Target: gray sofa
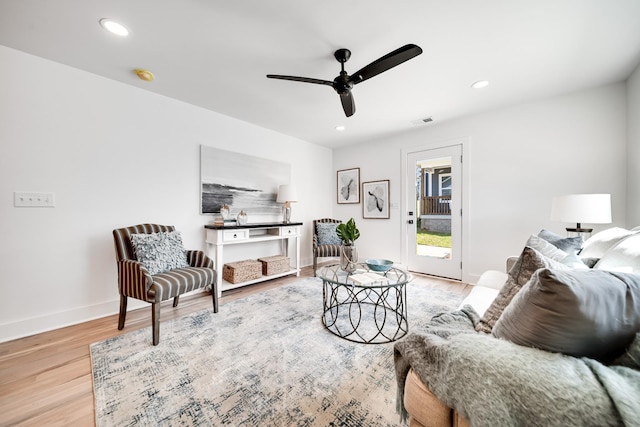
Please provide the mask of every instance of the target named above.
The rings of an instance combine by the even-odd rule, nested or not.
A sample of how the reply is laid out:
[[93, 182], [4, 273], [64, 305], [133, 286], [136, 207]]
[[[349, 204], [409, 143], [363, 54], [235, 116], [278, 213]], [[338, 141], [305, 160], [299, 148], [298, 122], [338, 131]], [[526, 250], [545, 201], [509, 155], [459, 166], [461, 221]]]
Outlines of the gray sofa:
[[[433, 318], [429, 328], [411, 334], [395, 344], [395, 361], [398, 384], [398, 409], [403, 418], [408, 418], [411, 426], [500, 426], [523, 425], [565, 426], [600, 425], [640, 425], [640, 231], [613, 228], [596, 234], [584, 243], [543, 231], [528, 239], [521, 255], [508, 260], [508, 274], [495, 271], [485, 272], [457, 312], [442, 314]], [[580, 252], [571, 248], [579, 245]]]

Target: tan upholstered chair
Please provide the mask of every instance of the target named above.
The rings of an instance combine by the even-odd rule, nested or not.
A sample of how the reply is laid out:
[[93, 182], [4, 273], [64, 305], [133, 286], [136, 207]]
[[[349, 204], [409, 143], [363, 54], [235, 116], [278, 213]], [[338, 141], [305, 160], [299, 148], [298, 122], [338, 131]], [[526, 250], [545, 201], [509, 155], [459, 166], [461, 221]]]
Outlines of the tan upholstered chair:
[[136, 259], [131, 240], [131, 234], [146, 234], [175, 231], [175, 227], [153, 224], [142, 224], [113, 230], [118, 270], [118, 284], [120, 296], [120, 309], [118, 325], [119, 330], [124, 329], [128, 296], [133, 298], [152, 303], [152, 325], [153, 345], [157, 345], [159, 341], [159, 328], [160, 306], [161, 302], [173, 298], [173, 307], [177, 307], [180, 295], [193, 290], [211, 286], [213, 301], [214, 314], [218, 312], [218, 296], [215, 270], [213, 268], [213, 261], [201, 251], [193, 250], [187, 250], [186, 255], [188, 266], [153, 275]]
[[322, 219], [314, 220], [313, 223], [313, 270], [314, 276], [316, 276], [317, 264], [317, 259], [321, 257], [340, 257], [340, 244], [319, 244], [318, 235], [318, 230], [317, 223], [333, 223], [337, 224], [343, 222], [335, 219], [325, 218]]

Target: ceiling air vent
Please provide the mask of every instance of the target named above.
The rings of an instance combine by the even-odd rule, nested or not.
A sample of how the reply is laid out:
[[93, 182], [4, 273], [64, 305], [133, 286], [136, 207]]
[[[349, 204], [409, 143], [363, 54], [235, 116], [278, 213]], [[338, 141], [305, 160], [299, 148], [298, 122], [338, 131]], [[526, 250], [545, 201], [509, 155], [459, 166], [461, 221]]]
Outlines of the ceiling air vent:
[[422, 119], [412, 121], [411, 123], [414, 125], [422, 125], [427, 124], [433, 122], [433, 118], [431, 117], [427, 117]]

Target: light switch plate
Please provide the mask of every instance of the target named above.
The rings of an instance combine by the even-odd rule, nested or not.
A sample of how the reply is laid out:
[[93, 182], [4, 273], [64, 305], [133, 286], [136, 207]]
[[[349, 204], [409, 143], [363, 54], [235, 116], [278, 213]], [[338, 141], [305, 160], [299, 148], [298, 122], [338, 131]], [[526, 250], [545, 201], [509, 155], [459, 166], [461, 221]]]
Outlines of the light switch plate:
[[15, 191], [14, 194], [14, 207], [55, 207], [55, 194], [52, 192], [29, 192]]

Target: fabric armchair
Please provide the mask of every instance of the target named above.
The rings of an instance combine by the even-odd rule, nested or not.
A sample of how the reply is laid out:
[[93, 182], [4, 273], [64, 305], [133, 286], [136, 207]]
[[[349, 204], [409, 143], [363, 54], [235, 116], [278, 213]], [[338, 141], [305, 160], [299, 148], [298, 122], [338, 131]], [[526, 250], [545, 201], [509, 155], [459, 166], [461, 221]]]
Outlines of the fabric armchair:
[[313, 220], [313, 243], [312, 241], [313, 249], [313, 270], [314, 276], [316, 276], [317, 264], [317, 259], [323, 257], [340, 257], [340, 239], [335, 236], [335, 241], [331, 243], [328, 243], [322, 239], [321, 233], [319, 231], [320, 226], [317, 224], [338, 224], [342, 222], [341, 220], [326, 218]]
[[186, 254], [188, 262], [191, 267], [208, 268], [214, 269], [214, 263], [203, 251], [197, 250], [187, 250]]
[[132, 242], [131, 234], [147, 234], [176, 231], [174, 227], [154, 224], [142, 224], [113, 230], [118, 272], [118, 287], [120, 295], [120, 311], [118, 323], [118, 330], [124, 329], [128, 296], [152, 304], [152, 323], [153, 345], [157, 345], [159, 341], [159, 328], [160, 306], [161, 302], [173, 298], [173, 308], [178, 305], [180, 295], [200, 288], [211, 289], [212, 293], [214, 313], [218, 312], [218, 296], [216, 278], [213, 261], [202, 251], [196, 250], [185, 250], [187, 266], [157, 273], [152, 275], [142, 262], [137, 261]]

